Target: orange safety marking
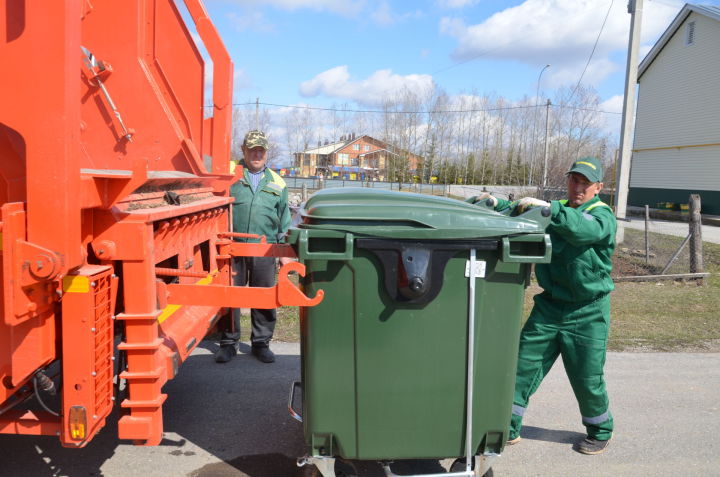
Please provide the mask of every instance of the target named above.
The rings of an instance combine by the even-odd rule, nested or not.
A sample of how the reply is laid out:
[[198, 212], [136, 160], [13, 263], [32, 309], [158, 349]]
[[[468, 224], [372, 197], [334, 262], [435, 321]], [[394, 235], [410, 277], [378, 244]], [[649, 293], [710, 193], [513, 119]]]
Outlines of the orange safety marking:
[[[157, 319], [158, 323], [162, 323], [180, 309], [184, 305], [169, 304], [164, 308], [160, 314]], [[212, 283], [214, 278], [218, 273], [218, 270], [215, 270], [199, 281], [194, 285], [208, 285]]]

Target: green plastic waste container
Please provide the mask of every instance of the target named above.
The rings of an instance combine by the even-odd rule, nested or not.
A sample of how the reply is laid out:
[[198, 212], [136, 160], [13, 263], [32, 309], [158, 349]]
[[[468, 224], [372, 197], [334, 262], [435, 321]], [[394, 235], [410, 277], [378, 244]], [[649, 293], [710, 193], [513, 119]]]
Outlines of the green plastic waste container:
[[401, 192], [346, 188], [325, 190], [315, 193], [300, 212], [300, 222], [291, 229], [289, 239], [307, 270], [300, 283], [309, 297], [322, 288], [326, 296], [319, 305], [301, 310], [302, 413], [290, 409], [303, 424], [309, 458], [300, 463], [327, 464], [325, 458], [377, 460], [443, 458], [500, 454], [506, 441], [511, 412], [524, 291], [528, 283], [531, 263], [548, 263], [552, 248], [545, 228], [549, 222], [549, 209], [534, 209], [518, 217], [504, 216], [483, 205], [473, 205], [453, 199]]

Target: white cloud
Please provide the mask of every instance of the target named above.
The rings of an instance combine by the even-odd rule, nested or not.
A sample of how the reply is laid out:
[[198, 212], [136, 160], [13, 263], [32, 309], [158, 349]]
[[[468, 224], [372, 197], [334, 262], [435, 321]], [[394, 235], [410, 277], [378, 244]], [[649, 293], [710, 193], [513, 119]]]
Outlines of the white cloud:
[[645, 58], [652, 48], [653, 45], [649, 44], [645, 45], [641, 45], [638, 53], [639, 61], [642, 61], [643, 58]]
[[249, 10], [239, 14], [232, 12], [228, 13], [227, 17], [235, 29], [240, 32], [247, 31], [253, 31], [261, 33], [266, 33], [274, 31], [274, 26], [268, 21], [266, 19], [263, 13], [257, 10]]
[[420, 10], [411, 11], [403, 13], [397, 13], [393, 12], [389, 2], [386, 0], [381, 0], [378, 4], [376, 9], [370, 13], [370, 18], [378, 25], [385, 27], [416, 18], [422, 17], [425, 14]]
[[299, 90], [301, 95], [308, 97], [323, 95], [330, 97], [356, 101], [361, 104], [372, 105], [380, 104], [384, 97], [391, 96], [406, 88], [413, 91], [426, 91], [433, 87], [433, 81], [431, 75], [418, 75], [414, 74], [402, 76], [394, 73], [390, 70], [378, 70], [364, 80], [351, 80], [347, 65], [342, 65], [325, 71], [319, 74], [312, 79], [301, 83]]
[[603, 111], [611, 112], [616, 113], [622, 113], [624, 95], [616, 95], [599, 104], [599, 109]]
[[[565, 85], [575, 85], [583, 73], [587, 60], [586, 58], [584, 62], [577, 62], [569, 64], [555, 64], [548, 68], [542, 78], [541, 91], [550, 88], [556, 88]], [[587, 85], [596, 85], [600, 83], [607, 77], [619, 69], [618, 65], [606, 58], [594, 58], [588, 66], [582, 78], [582, 84]]]
[[[535, 66], [551, 63], [554, 69], [547, 74], [553, 84], [561, 80], [569, 84], [573, 75], [576, 81], [589, 56], [609, 7], [610, 1], [586, 0], [527, 0], [521, 4], [496, 13], [483, 22], [475, 25], [467, 25], [462, 19], [447, 17], [440, 20], [440, 32], [458, 39], [458, 44], [452, 56], [457, 61], [466, 61], [476, 58], [491, 58], [518, 61]], [[609, 53], [627, 48], [630, 16], [627, 12], [625, 2], [615, 1], [609, 15], [583, 83], [596, 84], [610, 73], [603, 69], [610, 66]], [[642, 39], [646, 42], [653, 41], [661, 34], [678, 11], [677, 7], [654, 2], [644, 10]]]
[[387, 1], [382, 1], [378, 7], [371, 15], [374, 22], [380, 25], [388, 26], [395, 23], [395, 19], [393, 15], [389, 5]]
[[269, 6], [284, 10], [291, 11], [302, 9], [312, 9], [318, 11], [327, 11], [346, 16], [353, 16], [359, 13], [362, 9], [365, 2], [362, 0], [234, 0], [233, 3], [247, 7], [260, 7]]
[[607, 113], [602, 115], [604, 122], [602, 129], [604, 132], [609, 133], [617, 137], [620, 133], [622, 114], [607, 114], [610, 113], [622, 113], [624, 95], [616, 95], [599, 104], [598, 109]]
[[467, 6], [471, 6], [477, 4], [479, 0], [436, 0], [438, 5], [443, 8], [463, 8]]

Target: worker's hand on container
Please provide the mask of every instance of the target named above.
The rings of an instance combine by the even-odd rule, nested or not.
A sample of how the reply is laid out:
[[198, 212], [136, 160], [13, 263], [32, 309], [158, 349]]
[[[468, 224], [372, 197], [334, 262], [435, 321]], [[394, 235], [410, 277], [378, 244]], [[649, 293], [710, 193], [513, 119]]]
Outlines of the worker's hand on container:
[[486, 204], [490, 207], [496, 207], [498, 203], [498, 200], [488, 192], [482, 192], [480, 195], [474, 196], [470, 199], [470, 203], [477, 204], [485, 200], [486, 200]]
[[550, 207], [550, 203], [542, 200], [531, 197], [527, 197], [520, 199], [516, 207], [517, 214], [521, 214], [530, 209], [536, 207]]

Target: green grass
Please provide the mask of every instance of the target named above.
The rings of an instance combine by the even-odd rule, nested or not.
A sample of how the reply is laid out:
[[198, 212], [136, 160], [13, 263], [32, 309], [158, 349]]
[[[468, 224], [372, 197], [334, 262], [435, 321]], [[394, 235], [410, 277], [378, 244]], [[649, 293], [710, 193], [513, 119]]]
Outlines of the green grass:
[[[619, 282], [612, 295], [611, 330], [608, 349], [615, 351], [720, 351], [720, 245], [704, 242], [704, 269], [712, 275], [701, 285], [694, 281]], [[297, 307], [283, 307], [278, 312], [278, 320], [274, 340], [289, 342], [299, 342], [299, 320]], [[655, 269], [659, 271], [682, 242], [683, 238], [657, 234], [651, 234], [650, 242], [657, 259]], [[644, 231], [626, 230], [623, 247], [633, 249], [644, 248]], [[644, 266], [644, 258], [617, 252], [615, 259], [616, 268], [634, 269], [627, 263]], [[526, 291], [524, 316], [527, 317], [532, 306], [532, 297], [541, 290], [534, 281]], [[688, 273], [687, 258], [682, 256], [668, 273]], [[249, 317], [243, 317], [242, 330], [249, 330]]]
[[[625, 282], [617, 283], [612, 298], [611, 330], [609, 348], [615, 350], [641, 350], [672, 351], [689, 350], [696, 351], [709, 350], [720, 351], [720, 245], [703, 242], [703, 258], [706, 271], [712, 274], [701, 286], [697, 281], [679, 281]], [[658, 257], [663, 257], [663, 266], [684, 238], [657, 234], [651, 234], [650, 242]], [[686, 250], [667, 273], [687, 273], [689, 268]], [[642, 231], [626, 231], [626, 243], [637, 239], [637, 235], [644, 236]], [[623, 260], [625, 256], [619, 255], [615, 259]]]
[[[276, 326], [273, 337], [273, 341], [290, 342], [300, 342], [300, 331], [298, 307], [282, 307], [278, 309]], [[248, 313], [243, 313], [241, 320], [242, 340], [249, 340], [251, 326], [250, 325], [250, 318]]]
[[[703, 255], [706, 271], [712, 274], [701, 286], [694, 280], [684, 281], [662, 280], [646, 282], [618, 282], [611, 298], [611, 329], [608, 348], [614, 351], [720, 351], [720, 245], [703, 242]], [[651, 233], [650, 242], [657, 259], [650, 265], [651, 273], [658, 273], [681, 244], [683, 238]], [[614, 260], [614, 267], [632, 271], [636, 274], [645, 266], [645, 259], [617, 251]], [[635, 230], [625, 230], [625, 242], [618, 248], [644, 249], [644, 232]], [[529, 314], [532, 304], [532, 297], [542, 290], [534, 283], [526, 290], [525, 303], [525, 317]], [[668, 273], [689, 273], [689, 267], [685, 250], [685, 258], [681, 255]]]

